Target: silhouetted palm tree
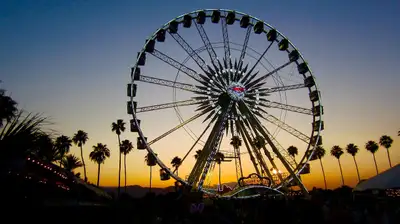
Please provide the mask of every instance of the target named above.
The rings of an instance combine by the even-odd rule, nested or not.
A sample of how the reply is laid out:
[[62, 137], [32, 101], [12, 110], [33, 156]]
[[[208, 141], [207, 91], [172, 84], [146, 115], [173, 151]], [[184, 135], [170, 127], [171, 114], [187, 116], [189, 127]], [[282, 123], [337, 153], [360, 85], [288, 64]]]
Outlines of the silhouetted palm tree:
[[60, 161], [60, 167], [62, 164], [62, 160], [65, 156], [70, 150], [71, 145], [72, 147], [72, 141], [68, 136], [62, 135], [58, 137], [57, 137], [54, 144], [55, 144], [56, 149], [59, 153], [61, 158]]
[[121, 168], [121, 153], [122, 155], [121, 148], [121, 144], [120, 137], [121, 133], [125, 131], [125, 123], [122, 119], [118, 119], [117, 122], [113, 122], [111, 126], [112, 128], [112, 132], [114, 132], [117, 134], [119, 147], [120, 151], [119, 156], [119, 163], [118, 180], [118, 197], [120, 194], [120, 186]]
[[341, 165], [340, 158], [343, 154], [344, 153], [342, 148], [340, 146], [336, 145], [332, 147], [331, 151], [331, 155], [335, 157], [338, 161], [339, 166], [342, 180], [342, 184], [344, 187], [344, 179]]
[[152, 155], [154, 154], [149, 153], [145, 156], [145, 160], [146, 164], [150, 167], [150, 181], [149, 192], [151, 192], [152, 186], [152, 167], [156, 165], [156, 158]]
[[197, 150], [195, 155], [194, 156], [196, 160], [199, 158], [202, 152], [202, 150]]
[[175, 167], [176, 173], [178, 176], [178, 169], [182, 162], [182, 159], [177, 156], [176, 156], [172, 159], [171, 164], [174, 169]]
[[[33, 153], [36, 147], [38, 139], [41, 135], [46, 133], [43, 130], [44, 126], [47, 122], [47, 119], [39, 114], [34, 115], [32, 114], [23, 115], [21, 110], [11, 121], [7, 121], [3, 127], [0, 131], [0, 144], [1, 154], [0, 161], [8, 161], [13, 158], [22, 158]], [[1, 165], [6, 163], [0, 162]]]
[[110, 151], [107, 147], [107, 145], [104, 145], [100, 143], [96, 144], [98, 145], [93, 146], [93, 150], [89, 155], [90, 160], [97, 163], [98, 165], [98, 173], [97, 182], [97, 186], [99, 186], [100, 176], [100, 165], [105, 162], [106, 158], [109, 158], [110, 156]]
[[376, 170], [377, 176], [379, 172], [378, 173], [378, 168], [375, 156], [375, 154], [378, 150], [379, 149], [379, 145], [374, 141], [371, 140], [366, 143], [365, 147], [368, 151], [372, 153], [373, 157]]
[[239, 136], [233, 136], [231, 139], [231, 140], [230, 144], [236, 149], [240, 147], [242, 145], [242, 141]]
[[217, 152], [214, 157], [215, 162], [218, 164], [219, 170], [219, 177], [218, 175], [219, 186], [222, 187], [221, 184], [221, 162], [224, 161], [224, 157], [225, 158], [223, 153], [219, 152]]
[[297, 154], [298, 156], [298, 148], [292, 145], [293, 146], [289, 146], [287, 150], [290, 156], [292, 156], [295, 162], [296, 163], [297, 163], [295, 157]]
[[256, 136], [253, 141], [254, 146], [258, 149], [260, 149], [264, 147], [266, 143], [264, 138], [261, 136]]
[[320, 163], [323, 175], [324, 181], [325, 190], [327, 189], [327, 185], [326, 178], [323, 165], [322, 160], [322, 159], [325, 155], [326, 153], [325, 149], [321, 146], [317, 146], [315, 150], [315, 153], [314, 153], [316, 156], [320, 161]]
[[44, 161], [51, 163], [58, 161], [62, 159], [57, 149], [55, 148], [54, 143], [52, 139], [49, 135], [45, 133], [40, 133], [42, 134], [38, 134], [34, 147], [32, 151], [36, 156], [38, 158]]
[[127, 184], [126, 186], [127, 180], [126, 182], [127, 178], [126, 171], [127, 171], [126, 164], [126, 155], [130, 153], [133, 149], [133, 147], [132, 142], [131, 142], [128, 140], [123, 140], [121, 144], [121, 151], [123, 155], [124, 153], [124, 188], [125, 194], [127, 189], [126, 190]]
[[359, 150], [358, 146], [352, 143], [351, 143], [347, 145], [346, 149], [347, 153], [350, 153], [348, 154], [352, 155], [356, 168], [358, 179], [359, 182], [360, 180], [360, 176], [357, 162], [355, 157]]
[[85, 163], [83, 153], [83, 146], [87, 141], [89, 138], [88, 139], [88, 134], [82, 130], [78, 130], [73, 137], [72, 141], [75, 142], [73, 143], [79, 147], [80, 147], [81, 158], [84, 170], [84, 177], [85, 183], [87, 180], [86, 166]]
[[387, 152], [388, 159], [390, 167], [392, 167], [389, 151], [389, 149], [391, 146], [393, 142], [393, 140], [390, 136], [385, 135], [381, 136], [381, 137], [379, 141], [379, 144], [385, 148], [386, 148]]
[[13, 118], [14, 118], [18, 115], [17, 103], [9, 96], [5, 95], [5, 90], [1, 89], [0, 90], [0, 128], [3, 127], [3, 123], [4, 119], [6, 122], [11, 122]]
[[65, 156], [62, 160], [62, 162], [61, 162], [64, 169], [70, 172], [74, 172], [72, 171], [77, 168], [84, 166], [83, 165], [79, 159], [75, 156], [70, 154], [70, 155]]

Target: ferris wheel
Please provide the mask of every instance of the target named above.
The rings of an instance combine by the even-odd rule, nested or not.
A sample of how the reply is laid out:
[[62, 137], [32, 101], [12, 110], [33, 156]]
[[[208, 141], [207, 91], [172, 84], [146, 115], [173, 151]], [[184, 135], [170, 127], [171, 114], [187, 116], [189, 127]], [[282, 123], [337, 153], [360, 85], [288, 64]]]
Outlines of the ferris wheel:
[[[270, 25], [250, 15], [237, 11], [222, 9], [208, 9], [195, 11], [176, 17], [163, 25], [147, 38], [143, 47], [138, 53], [136, 62], [131, 71], [131, 81], [128, 85], [128, 95], [130, 99], [127, 104], [128, 114], [132, 114], [131, 131], [138, 133], [137, 142], [137, 149], [146, 149], [160, 167], [160, 178], [167, 181], [171, 177], [180, 183], [209, 194], [224, 197], [250, 197], [259, 195], [259, 191], [249, 191], [249, 189], [267, 189], [277, 191], [295, 185], [308, 192], [301, 181], [301, 175], [311, 172], [308, 162], [312, 158], [316, 147], [322, 144], [321, 132], [324, 128], [321, 95], [309, 66], [297, 48], [280, 32]], [[226, 191], [220, 190], [221, 179], [226, 182], [237, 182], [235, 186]], [[287, 150], [295, 145], [298, 155], [297, 161], [294, 153]], [[178, 157], [178, 162], [170, 162], [174, 157]]]

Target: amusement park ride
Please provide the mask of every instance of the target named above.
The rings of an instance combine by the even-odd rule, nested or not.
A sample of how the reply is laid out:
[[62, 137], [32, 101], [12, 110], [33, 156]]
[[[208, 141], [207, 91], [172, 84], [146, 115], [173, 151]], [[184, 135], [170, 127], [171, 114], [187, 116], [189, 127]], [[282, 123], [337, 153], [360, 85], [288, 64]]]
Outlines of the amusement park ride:
[[[290, 186], [298, 186], [304, 194], [308, 193], [299, 176], [310, 172], [309, 162], [312, 158], [316, 147], [322, 144], [320, 133], [325, 127], [322, 119], [323, 111], [320, 94], [313, 75], [307, 63], [299, 51], [285, 36], [270, 25], [254, 17], [237, 11], [220, 9], [194, 11], [175, 18], [159, 28], [145, 41], [145, 45], [137, 55], [137, 59], [131, 71], [131, 81], [127, 89], [130, 99], [127, 104], [128, 114], [132, 115], [131, 131], [137, 133], [137, 148], [147, 150], [161, 168], [160, 176], [163, 181], [172, 177], [180, 184], [216, 197], [232, 197], [239, 198], [258, 197], [262, 191], [285, 193]], [[193, 156], [188, 157], [194, 148], [202, 148], [187, 175], [180, 175], [166, 165], [168, 157], [161, 158], [162, 150], [152, 146], [156, 143], [166, 139], [175, 132], [184, 129], [193, 142], [180, 163], [180, 167]], [[223, 192], [208, 187], [207, 180], [214, 169], [216, 162], [216, 153], [223, 153], [225, 160], [234, 160], [238, 184], [231, 191]], [[143, 126], [147, 120], [140, 120], [141, 114], [174, 108], [180, 123], [159, 136], [149, 141]], [[174, 102], [143, 106], [138, 98], [142, 90], [156, 87], [173, 89]], [[156, 62], [175, 70], [178, 75], [164, 78], [159, 74], [149, 74], [145, 72], [159, 66]], [[174, 43], [187, 56], [186, 60], [179, 60], [176, 55], [170, 57], [166, 52], [176, 51], [170, 48], [164, 51], [160, 50], [167, 42]], [[282, 144], [296, 142], [302, 142], [298, 152], [303, 155], [298, 163]], [[192, 47], [189, 40], [195, 38], [194, 34], [185, 36], [190, 28], [194, 28], [199, 43], [205, 44], [198, 48]], [[199, 134], [195, 134], [189, 125], [202, 117], [204, 130], [196, 126]], [[275, 58], [283, 61], [274, 65], [266, 57], [267, 53], [272, 57], [270, 52], [275, 50]], [[179, 108], [191, 108], [192, 116], [184, 119]], [[183, 92], [190, 97], [183, 100], [176, 100], [176, 92]], [[211, 42], [209, 36], [216, 36], [217, 31], [223, 40], [219, 42]], [[251, 48], [249, 42], [252, 38], [257, 39], [256, 47], [261, 53]], [[153, 116], [148, 122], [163, 122], [163, 116]], [[293, 126], [307, 126], [310, 134], [306, 134]], [[287, 114], [294, 114], [293, 125], [285, 121]], [[240, 45], [232, 40], [244, 32]], [[232, 146], [230, 151], [222, 150], [227, 141]], [[205, 26], [210, 25], [213, 31], [207, 34]], [[287, 135], [278, 141], [282, 129]], [[288, 103], [287, 96], [292, 96], [295, 100]], [[296, 103], [305, 101], [307, 106], [300, 106]], [[271, 68], [265, 67], [266, 61]], [[229, 35], [227, 30], [234, 30]], [[178, 82], [178, 78], [186, 79]], [[162, 73], [168, 73], [166, 68]]]

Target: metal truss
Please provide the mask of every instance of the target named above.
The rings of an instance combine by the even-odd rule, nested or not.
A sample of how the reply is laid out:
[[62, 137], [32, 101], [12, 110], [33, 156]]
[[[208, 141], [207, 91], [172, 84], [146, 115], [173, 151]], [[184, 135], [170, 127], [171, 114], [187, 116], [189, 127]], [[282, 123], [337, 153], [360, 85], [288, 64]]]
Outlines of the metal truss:
[[296, 137], [304, 142], [308, 144], [310, 141], [310, 137], [309, 137], [293, 127], [292, 127], [279, 119], [276, 117], [263, 111], [259, 110], [258, 110], [254, 112], [256, 113], [255, 114], [260, 116], [260, 117], [284, 130], [290, 134]]
[[[156, 57], [175, 68], [180, 71], [186, 74], [190, 77], [198, 81], [204, 80], [198, 75], [198, 73], [197, 72], [190, 68], [182, 64], [174, 59], [163, 53], [155, 49], [154, 50], [151, 54]], [[189, 55], [192, 57], [194, 57], [194, 55], [199, 55], [194, 51]]]
[[258, 102], [253, 100], [245, 100], [251, 102], [255, 102], [261, 106], [266, 107], [281, 109], [298, 113], [300, 113], [308, 115], [313, 115], [313, 113], [311, 109], [304, 108], [296, 106], [285, 104], [280, 103], [272, 101], [266, 100], [262, 102]]
[[[264, 171], [271, 179], [272, 181], [272, 177], [269, 171], [269, 169], [263, 157], [262, 156], [261, 151], [254, 146], [254, 144], [252, 144], [253, 151], [256, 156], [257, 159]], [[248, 139], [248, 141], [252, 141], [256, 138], [255, 137], [252, 132], [251, 129], [252, 128], [250, 124], [248, 125], [244, 124], [244, 122], [243, 121], [241, 125], [240, 125], [243, 132]], [[273, 158], [267, 158], [271, 161], [269, 162], [273, 162], [272, 159]]]
[[[202, 24], [199, 24], [196, 22], [194, 23], [204, 44], [207, 50], [213, 64], [214, 62], [215, 66], [218, 62], [218, 59], [216, 54], [214, 50], [206, 33]], [[183, 47], [182, 44], [181, 46]], [[185, 47], [184, 49], [186, 50]]]
[[[179, 34], [180, 33], [173, 33], [169, 32], [170, 34], [175, 40], [187, 53], [195, 62], [205, 73], [207, 73], [209, 72], [208, 67], [207, 67], [205, 62], [193, 49]], [[207, 50], [209, 49], [206, 46]], [[195, 24], [197, 24], [196, 22]]]
[[204, 111], [200, 113], [197, 114], [181, 123], [163, 134], [158, 137], [147, 143], [148, 145], [149, 146], [162, 139], [170, 134], [186, 125], [191, 122], [205, 114], [211, 110], [207, 110], [209, 111]]
[[214, 99], [197, 99], [199, 100], [193, 99], [189, 99], [191, 100], [178, 101], [170, 103], [160, 104], [142, 107], [138, 107], [136, 110], [136, 113], [141, 113], [151, 111], [164, 109], [176, 107], [186, 106], [199, 104], [201, 103], [210, 101], [210, 102]]
[[298, 89], [305, 88], [305, 85], [303, 84], [293, 84], [295, 85], [280, 86], [271, 88], [257, 89], [256, 89], [252, 91], [246, 92], [246, 95], [267, 94], [275, 92], [280, 92], [289, 90], [293, 90]]
[[293, 158], [289, 155], [287, 151], [273, 136], [267, 129], [263, 128], [263, 129], [266, 133], [280, 154], [281, 155], [282, 155], [285, 161], [288, 162], [292, 169], [296, 167], [297, 164], [296, 163]]
[[[242, 79], [241, 81], [246, 87], [247, 89], [247, 85], [255, 78], [255, 76], [259, 73], [257, 72], [253, 74], [252, 75], [254, 68], [258, 65], [262, 58], [264, 58], [265, 54], [267, 53], [271, 46], [272, 46], [273, 42], [271, 42], [264, 52], [261, 55], [256, 62], [249, 71]], [[250, 76], [251, 75], [253, 76]]]
[[226, 110], [222, 115], [221, 119], [222, 119], [219, 127], [218, 127], [216, 135], [214, 141], [211, 142], [214, 143], [210, 145], [211, 149], [211, 151], [207, 159], [199, 182], [197, 187], [200, 191], [201, 190], [203, 185], [204, 179], [205, 179], [210, 167], [218, 148], [220, 146], [225, 126], [228, 118], [228, 114], [231, 109], [233, 105], [233, 102], [231, 101]]
[[252, 82], [248, 83], [245, 87], [250, 90], [252, 89], [250, 88], [257, 84], [266, 79], [270, 76], [282, 69], [284, 68], [293, 62], [294, 61], [289, 61], [284, 64], [278, 67], [264, 75], [257, 79]]
[[245, 38], [243, 46], [239, 60], [239, 70], [241, 70], [243, 65], [243, 61], [246, 54], [246, 52], [249, 40], [252, 28], [252, 27], [250, 24], [247, 29]]
[[168, 87], [180, 89], [196, 93], [202, 93], [207, 94], [207, 91], [199, 88], [197, 86], [169, 80], [163, 79], [147, 76], [141, 75], [139, 79], [139, 81], [145, 82], [147, 83], [159, 85]]
[[224, 44], [225, 60], [229, 60], [230, 62], [230, 54], [229, 37], [227, 28], [226, 17], [223, 17], [221, 21], [222, 27], [223, 36]]
[[[234, 147], [234, 155], [235, 161], [236, 175], [238, 180], [241, 177], [243, 177], [243, 172], [241, 163], [240, 152], [240, 147]], [[237, 136], [239, 139], [239, 135], [237, 130], [236, 129], [236, 121], [232, 119], [231, 120], [231, 125], [232, 137]]]

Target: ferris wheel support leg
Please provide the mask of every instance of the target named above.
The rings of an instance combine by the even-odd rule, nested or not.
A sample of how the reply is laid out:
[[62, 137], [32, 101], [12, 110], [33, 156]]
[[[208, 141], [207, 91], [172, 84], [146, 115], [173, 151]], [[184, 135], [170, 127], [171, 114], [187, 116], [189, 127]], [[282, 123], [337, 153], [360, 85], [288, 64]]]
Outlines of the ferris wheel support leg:
[[[243, 173], [240, 155], [240, 148], [235, 146], [234, 147], [235, 165], [236, 170], [236, 174], [237, 180], [242, 177], [243, 177]], [[238, 133], [236, 129], [236, 120], [235, 122], [234, 120], [230, 122], [232, 122], [231, 129], [232, 139], [234, 136], [238, 136]]]
[[232, 106], [232, 101], [229, 106], [225, 110], [217, 120], [212, 131], [205, 144], [203, 148], [202, 152], [197, 160], [195, 165], [192, 171], [189, 176], [189, 182], [193, 187], [197, 182], [197, 189], [201, 191], [205, 178], [213, 160], [219, 145], [221, 137], [222, 137], [226, 121], [228, 116], [227, 116], [229, 111]]
[[[262, 148], [263, 148], [264, 153], [267, 157], [271, 164], [273, 168], [273, 169], [278, 170], [278, 168], [275, 163], [270, 153], [266, 147], [265, 148], [265, 144]], [[283, 178], [281, 174], [282, 173], [277, 172], [278, 179], [279, 179], [282, 184], [283, 182]], [[251, 125], [251, 127], [256, 134], [256, 135], [260, 135], [259, 134], [255, 128], [254, 129], [254, 125]], [[273, 179], [272, 174], [267, 169], [267, 173], [271, 179], [272, 181]]]
[[238, 125], [238, 127], [239, 131], [243, 138], [243, 140], [247, 149], [249, 155], [254, 167], [257, 174], [261, 176], [261, 173], [258, 167], [258, 165], [253, 154], [250, 146], [251, 144], [246, 136], [241, 126], [242, 125]]
[[280, 153], [279, 151], [273, 143], [266, 132], [264, 130], [262, 126], [258, 120], [245, 104], [249, 117], [250, 120], [251, 118], [253, 125], [254, 123], [255, 128], [257, 128], [266, 140], [271, 147], [273, 151], [282, 162], [286, 169], [290, 174], [291, 177], [297, 182], [301, 189], [303, 193], [307, 198], [309, 197], [309, 193], [307, 189], [305, 187], [302, 182], [296, 174], [295, 174], [290, 165]]
[[[268, 174], [269, 173], [270, 175], [268, 167], [263, 159], [259, 149], [258, 149], [252, 144], [251, 143], [251, 147], [253, 150], [254, 154], [255, 154], [257, 159], [259, 162], [263, 172]], [[250, 134], [246, 129], [244, 124], [243, 123], [240, 125], [242, 130], [249, 142], [253, 139], [252, 138]], [[272, 174], [271, 177], [269, 178], [272, 178]]]

